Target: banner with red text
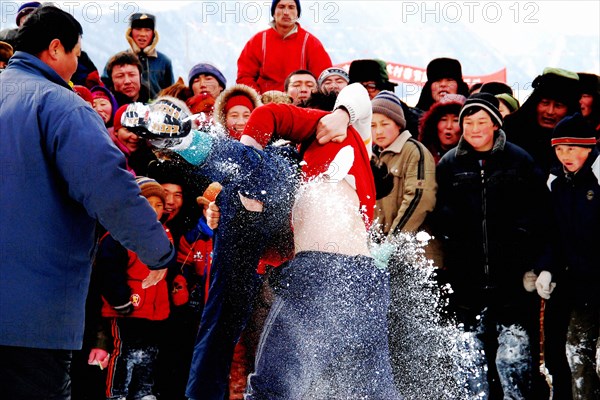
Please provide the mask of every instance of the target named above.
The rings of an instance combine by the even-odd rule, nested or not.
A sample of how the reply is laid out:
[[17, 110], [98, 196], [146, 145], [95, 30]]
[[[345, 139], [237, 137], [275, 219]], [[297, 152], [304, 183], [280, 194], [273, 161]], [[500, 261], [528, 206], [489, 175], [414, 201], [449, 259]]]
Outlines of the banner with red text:
[[[389, 80], [395, 83], [404, 83], [415, 84], [423, 86], [427, 80], [426, 72], [426, 68], [417, 67], [391, 62], [387, 62], [387, 69]], [[505, 68], [490, 74], [473, 76], [467, 75], [463, 75], [463, 79], [469, 86], [473, 84], [481, 82], [483, 83], [492, 81], [506, 83], [506, 68]], [[349, 70], [350, 62], [333, 65], [335, 67], [341, 68], [347, 71]]]

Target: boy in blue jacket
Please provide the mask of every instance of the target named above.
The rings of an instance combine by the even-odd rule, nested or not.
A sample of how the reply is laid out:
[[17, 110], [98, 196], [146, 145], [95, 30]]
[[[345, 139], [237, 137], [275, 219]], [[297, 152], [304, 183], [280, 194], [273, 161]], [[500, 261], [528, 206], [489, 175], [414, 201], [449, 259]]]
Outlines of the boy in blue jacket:
[[[600, 154], [596, 145], [595, 132], [585, 121], [581, 114], [577, 113], [560, 121], [554, 129], [551, 141], [552, 146], [561, 165], [551, 170], [548, 183], [552, 196], [553, 212], [556, 223], [554, 253], [548, 270], [542, 271], [536, 281], [537, 292], [543, 298], [555, 303], [564, 313], [568, 322], [566, 352], [571, 371], [573, 399], [585, 399], [600, 398], [600, 369], [598, 363], [600, 359], [600, 298], [597, 292], [600, 279], [600, 266], [596, 247], [600, 241]], [[553, 293], [555, 285], [558, 289]]]

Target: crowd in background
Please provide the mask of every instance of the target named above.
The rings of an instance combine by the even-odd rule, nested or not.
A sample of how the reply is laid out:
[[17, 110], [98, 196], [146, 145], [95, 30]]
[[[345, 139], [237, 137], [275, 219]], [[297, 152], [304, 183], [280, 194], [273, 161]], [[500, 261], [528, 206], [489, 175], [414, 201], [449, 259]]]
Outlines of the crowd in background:
[[[221, 71], [209, 62], [193, 65], [186, 79], [174, 77], [167, 46], [159, 44], [156, 15], [141, 12], [132, 14], [125, 37], [128, 49], [115, 53], [99, 71], [77, 42], [68, 49], [64, 33], [53, 27], [58, 42], [35, 44], [47, 4], [23, 3], [16, 18], [18, 29], [1, 31], [0, 43], [0, 80], [4, 93], [0, 104], [8, 114], [10, 100], [4, 86], [25, 78], [13, 71], [41, 68], [27, 57], [38, 58], [57, 72], [66, 69], [51, 55], [79, 51], [72, 73], [58, 73], [62, 87], [77, 94], [95, 114], [86, 116], [73, 128], [92, 136], [99, 127], [110, 141], [114, 162], [101, 159], [94, 177], [110, 168], [128, 171], [127, 177], [114, 173], [119, 183], [135, 179], [136, 187], [122, 183], [128, 196], [139, 191], [156, 213], [155, 219], [126, 199], [105, 193], [105, 202], [121, 200], [121, 210], [78, 191], [87, 185], [77, 173], [75, 187], [64, 192], [98, 212], [89, 212], [98, 242], [90, 278], [72, 276], [85, 284], [85, 331], [66, 340], [45, 338], [43, 328], [29, 340], [18, 336], [25, 325], [2, 319], [0, 347], [76, 350], [70, 365], [72, 399], [241, 399], [254, 369], [260, 338], [275, 295], [269, 276], [293, 254], [272, 254], [259, 243], [260, 234], [235, 211], [241, 229], [226, 240], [215, 233], [226, 226], [229, 209], [224, 200], [231, 180], [225, 174], [218, 182], [209, 174], [199, 174], [179, 141], [173, 145], [182, 158], [160, 150], [130, 122], [134, 103], [177, 105], [195, 131], [218, 128], [235, 142], [250, 137], [261, 150], [283, 138], [305, 145], [278, 120], [274, 132], [259, 132], [247, 123], [259, 108], [276, 114], [296, 107], [328, 111], [314, 118], [314, 128], [322, 116], [341, 110], [358, 132], [366, 126], [371, 135], [362, 136], [371, 168], [355, 178], [371, 182], [376, 190], [370, 231], [374, 242], [383, 242], [399, 235], [426, 231], [432, 236], [424, 251], [435, 267], [439, 283], [452, 286], [445, 313], [470, 334], [485, 357], [469, 380], [471, 395], [492, 399], [600, 399], [600, 298], [597, 294], [600, 272], [595, 244], [600, 243], [600, 76], [547, 66], [532, 82], [533, 93], [521, 104], [504, 82], [485, 82], [469, 87], [463, 79], [461, 62], [452, 58], [435, 58], [427, 66], [427, 79], [416, 107], [409, 106], [395, 94], [383, 60], [355, 59], [347, 70], [335, 67], [320, 40], [300, 26], [300, 0], [273, 0], [271, 26], [248, 40], [237, 60], [236, 84], [229, 84]], [[393, 335], [400, 318], [392, 295], [387, 324], [390, 356], [402, 351], [401, 340]], [[164, 251], [143, 252], [144, 229], [153, 232], [156, 247]], [[3, 137], [16, 129], [17, 121], [0, 112]], [[239, 193], [244, 210], [262, 212], [262, 204]], [[3, 235], [3, 263], [19, 243]], [[167, 266], [167, 273], [149, 285], [145, 277]], [[31, 318], [35, 324], [51, 324], [52, 320], [37, 311]], [[65, 236], [88, 233], [65, 222]], [[3, 311], [14, 306], [6, 291], [0, 303]], [[4, 287], [31, 277], [2, 278]], [[291, 241], [283, 228], [279, 253]], [[541, 363], [552, 380], [551, 388], [538, 370]], [[391, 286], [401, 272], [389, 265]], [[366, 94], [370, 101], [366, 107], [356, 99]], [[60, 194], [55, 201], [67, 203], [74, 200]], [[12, 156], [3, 141], [3, 160]], [[244, 264], [244, 275], [229, 274]], [[53, 155], [39, 155], [54, 166]], [[164, 234], [174, 250], [166, 251]], [[53, 138], [59, 152], [62, 137]], [[18, 201], [5, 194], [6, 203]], [[84, 139], [78, 145], [93, 146]]]

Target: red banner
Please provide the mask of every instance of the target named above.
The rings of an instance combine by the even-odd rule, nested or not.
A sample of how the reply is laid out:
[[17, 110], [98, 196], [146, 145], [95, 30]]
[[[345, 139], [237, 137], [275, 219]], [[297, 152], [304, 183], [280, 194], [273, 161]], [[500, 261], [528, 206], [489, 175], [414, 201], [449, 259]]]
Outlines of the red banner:
[[[415, 84], [423, 86], [427, 80], [426, 72], [426, 68], [415, 67], [391, 62], [387, 62], [387, 70], [390, 81], [396, 83], [404, 83]], [[463, 79], [469, 86], [475, 83], [483, 82], [493, 82], [491, 81], [506, 83], [506, 67], [496, 72], [486, 75], [471, 76], [469, 75], [463, 75]], [[349, 71], [350, 62], [335, 65], [333, 66]]]

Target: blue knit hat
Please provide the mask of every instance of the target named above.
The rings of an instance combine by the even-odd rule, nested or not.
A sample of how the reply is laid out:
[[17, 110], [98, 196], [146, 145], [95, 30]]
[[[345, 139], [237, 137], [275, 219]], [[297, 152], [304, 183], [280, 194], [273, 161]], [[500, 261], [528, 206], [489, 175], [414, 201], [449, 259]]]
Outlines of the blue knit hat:
[[41, 2], [27, 2], [23, 4], [18, 8], [18, 12], [16, 18], [16, 23], [18, 27], [20, 19], [34, 11], [37, 8], [41, 6]]
[[553, 130], [551, 142], [552, 146], [562, 145], [584, 147], [592, 147], [596, 146], [596, 141], [595, 132], [591, 125], [588, 124], [580, 113], [576, 113], [562, 119], [555, 127]]
[[393, 120], [398, 125], [402, 132], [406, 127], [406, 122], [402, 106], [400, 99], [391, 91], [383, 90], [376, 95], [371, 102], [372, 104], [372, 112], [382, 114]]
[[[272, 1], [271, 12], [271, 16], [274, 16], [274, 14], [276, 7], [280, 0], [274, 0]], [[301, 14], [301, 10], [300, 1], [298, 0], [293, 0], [295, 1], [298, 13], [298, 18], [299, 18]]]
[[202, 74], [206, 75], [210, 75], [216, 78], [220, 86], [225, 90], [227, 81], [223, 74], [214, 66], [210, 64], [206, 63], [198, 63], [190, 70], [188, 80], [188, 86], [191, 88], [195, 78]]

